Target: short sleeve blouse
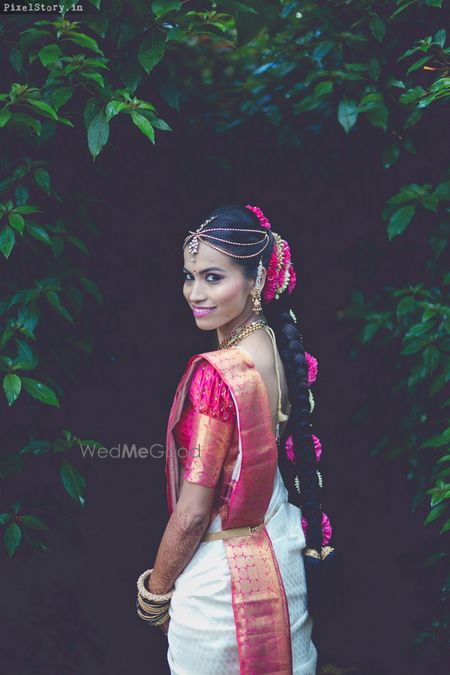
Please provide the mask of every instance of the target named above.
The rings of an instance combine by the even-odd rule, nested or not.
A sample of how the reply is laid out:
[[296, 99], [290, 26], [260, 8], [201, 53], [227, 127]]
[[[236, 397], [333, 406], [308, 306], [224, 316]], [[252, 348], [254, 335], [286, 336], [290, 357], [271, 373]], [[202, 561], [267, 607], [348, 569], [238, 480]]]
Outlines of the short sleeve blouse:
[[229, 389], [216, 369], [208, 361], [201, 361], [196, 368], [191, 379], [189, 390], [181, 417], [176, 426], [175, 433], [178, 446], [187, 452], [178, 452], [181, 463], [184, 467], [183, 479], [209, 487], [213, 487], [217, 484], [225, 457], [232, 438], [236, 420], [236, 411], [234, 402]]

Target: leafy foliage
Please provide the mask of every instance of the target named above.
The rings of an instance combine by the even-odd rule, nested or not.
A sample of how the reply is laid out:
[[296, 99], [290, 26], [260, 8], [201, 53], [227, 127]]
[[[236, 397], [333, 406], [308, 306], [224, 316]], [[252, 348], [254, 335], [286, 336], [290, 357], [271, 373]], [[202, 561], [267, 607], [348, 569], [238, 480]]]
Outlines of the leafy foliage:
[[[75, 378], [77, 351], [90, 352], [93, 346], [83, 334], [83, 311], [88, 301], [103, 303], [102, 293], [83, 266], [90, 252], [83, 230], [97, 231], [88, 215], [84, 200], [60, 194], [46, 144], [65, 130], [85, 137], [79, 148], [88, 150], [94, 161], [110, 141], [113, 121], [119, 115], [128, 119], [154, 145], [159, 133], [172, 130], [168, 123], [159, 116], [156, 105], [135, 95], [137, 87], [151, 77], [160, 98], [171, 108], [179, 111], [180, 95], [174, 57], [203, 40], [236, 42], [236, 15], [258, 12], [244, 2], [227, 1], [224, 13], [216, 10], [211, 2], [202, 10], [191, 9], [180, 2], [102, 2], [91, 0], [89, 9], [79, 22], [67, 13], [73, 3], [63, 1], [61, 15], [36, 20], [31, 16], [10, 16], [0, 26], [2, 62], [11, 67], [3, 72], [0, 93], [0, 133], [6, 141], [0, 164], [0, 252], [7, 281], [0, 303], [0, 362], [5, 406], [22, 405], [62, 406], [65, 391], [53, 377], [55, 359]], [[54, 440], [36, 438], [33, 428], [23, 429], [28, 438], [21, 451], [3, 452], [0, 462], [0, 480], [17, 480], [21, 472], [33, 470], [29, 459], [65, 453], [85, 442], [66, 430]], [[12, 558], [21, 545], [23, 532], [28, 543], [45, 551], [48, 547], [43, 540], [26, 536], [27, 528], [47, 529], [36, 514], [22, 516], [20, 502], [14, 507], [2, 506], [1, 523], [7, 555]], [[86, 479], [75, 465], [64, 457], [59, 464], [59, 479], [66, 493], [82, 507], [85, 503]]]

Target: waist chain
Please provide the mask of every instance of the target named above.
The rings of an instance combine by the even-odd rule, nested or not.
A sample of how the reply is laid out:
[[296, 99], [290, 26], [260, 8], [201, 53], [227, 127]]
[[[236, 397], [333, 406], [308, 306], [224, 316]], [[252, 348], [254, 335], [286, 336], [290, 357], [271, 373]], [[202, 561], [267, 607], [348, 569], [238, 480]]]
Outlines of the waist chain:
[[281, 503], [269, 517], [269, 518], [262, 523], [255, 526], [245, 526], [236, 528], [232, 528], [204, 534], [200, 542], [200, 543], [217, 540], [251, 535], [261, 531], [265, 527], [281, 506]]

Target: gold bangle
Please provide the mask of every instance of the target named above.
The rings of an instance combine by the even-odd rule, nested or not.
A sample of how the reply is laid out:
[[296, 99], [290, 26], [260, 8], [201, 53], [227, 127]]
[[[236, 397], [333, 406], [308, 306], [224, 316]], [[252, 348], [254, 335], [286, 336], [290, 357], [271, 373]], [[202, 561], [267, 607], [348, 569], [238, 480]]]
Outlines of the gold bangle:
[[138, 594], [137, 598], [140, 606], [147, 612], [152, 614], [159, 615], [165, 611], [170, 603], [170, 601], [164, 605], [159, 606], [153, 605], [146, 603], [144, 599]]
[[151, 625], [159, 626], [159, 625], [163, 624], [166, 620], [170, 618], [169, 613], [167, 612], [159, 618], [155, 620], [146, 616], [142, 614], [138, 608], [137, 609], [137, 615]]
[[165, 594], [154, 594], [147, 590], [144, 584], [147, 578], [151, 576], [154, 568], [152, 568], [143, 572], [138, 579], [137, 584], [138, 590], [142, 597], [148, 600], [159, 603], [166, 603], [173, 596], [174, 588], [169, 592]]

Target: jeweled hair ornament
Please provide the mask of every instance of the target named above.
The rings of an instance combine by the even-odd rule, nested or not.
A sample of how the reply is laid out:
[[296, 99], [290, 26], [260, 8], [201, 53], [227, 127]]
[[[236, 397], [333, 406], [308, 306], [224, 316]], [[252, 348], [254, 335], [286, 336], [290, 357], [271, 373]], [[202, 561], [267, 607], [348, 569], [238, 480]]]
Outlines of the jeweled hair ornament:
[[[218, 251], [235, 258], [250, 258], [260, 255], [269, 243], [270, 239], [269, 234], [265, 232], [263, 233], [258, 229], [228, 228], [229, 227], [217, 228], [208, 228], [208, 230], [204, 230], [205, 226], [218, 216], [213, 216], [204, 221], [196, 231], [189, 230], [189, 235], [184, 239], [183, 249], [188, 243], [189, 252], [191, 255], [191, 261], [195, 262], [195, 255], [197, 254], [200, 241]], [[210, 234], [212, 232], [250, 232], [264, 235], [255, 242], [240, 242], [232, 241]], [[232, 254], [228, 251], [213, 243], [210, 240], [238, 246], [259, 246], [258, 250], [247, 255]]]

